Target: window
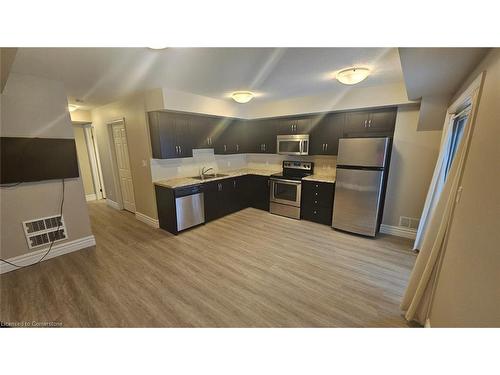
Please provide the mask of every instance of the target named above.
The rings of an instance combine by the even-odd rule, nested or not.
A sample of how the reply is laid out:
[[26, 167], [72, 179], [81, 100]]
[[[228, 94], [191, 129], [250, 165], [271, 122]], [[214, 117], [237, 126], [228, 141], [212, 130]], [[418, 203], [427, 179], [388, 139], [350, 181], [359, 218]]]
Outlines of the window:
[[451, 167], [457, 150], [463, 136], [465, 127], [469, 116], [470, 110], [468, 109], [463, 111], [458, 115], [454, 118], [451, 137], [448, 152], [447, 159], [444, 176], [445, 180]]

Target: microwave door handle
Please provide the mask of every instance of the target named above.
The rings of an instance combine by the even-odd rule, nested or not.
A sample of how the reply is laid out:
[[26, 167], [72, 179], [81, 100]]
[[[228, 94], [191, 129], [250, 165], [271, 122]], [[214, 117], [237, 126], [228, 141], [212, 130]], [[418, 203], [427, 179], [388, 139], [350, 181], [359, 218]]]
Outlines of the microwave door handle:
[[300, 140], [299, 153], [300, 154], [304, 153], [303, 152], [303, 140]]

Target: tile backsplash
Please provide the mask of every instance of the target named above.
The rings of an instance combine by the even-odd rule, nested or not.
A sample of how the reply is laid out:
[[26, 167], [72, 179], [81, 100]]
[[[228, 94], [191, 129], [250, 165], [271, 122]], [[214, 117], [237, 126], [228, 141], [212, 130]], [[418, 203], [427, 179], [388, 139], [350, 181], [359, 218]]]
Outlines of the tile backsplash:
[[198, 175], [202, 167], [210, 168], [214, 168], [215, 172], [220, 172], [242, 168], [246, 168], [270, 170], [280, 171], [282, 168], [282, 160], [301, 160], [314, 162], [315, 174], [330, 175], [335, 173], [336, 160], [336, 156], [291, 156], [272, 154], [245, 154], [223, 155], [215, 155], [213, 149], [193, 149], [193, 158], [167, 159], [151, 159], [151, 172], [153, 181], [182, 177], [188, 177]]

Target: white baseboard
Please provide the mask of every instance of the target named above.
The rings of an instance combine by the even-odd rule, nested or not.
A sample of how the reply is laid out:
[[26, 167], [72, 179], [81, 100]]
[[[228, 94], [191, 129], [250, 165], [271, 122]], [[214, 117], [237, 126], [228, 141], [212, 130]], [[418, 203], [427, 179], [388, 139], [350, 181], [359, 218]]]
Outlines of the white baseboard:
[[[45, 257], [43, 261], [65, 254], [86, 248], [96, 245], [95, 237], [91, 235], [86, 237], [58, 244], [54, 244], [49, 254]], [[24, 266], [32, 264], [38, 261], [49, 248], [45, 248], [32, 252], [8, 259], [6, 260], [20, 266]], [[6, 263], [2, 262], [0, 264], [0, 274], [12, 271], [18, 269], [18, 268]]]
[[416, 237], [416, 230], [408, 228], [396, 226], [392, 226], [383, 224], [380, 227], [380, 232], [383, 233], [411, 239], [415, 239]]
[[120, 205], [116, 202], [108, 198], [106, 198], [106, 204], [111, 207], [118, 210], [122, 210], [121, 209]]
[[97, 198], [96, 194], [89, 194], [87, 195], [86, 196], [86, 201], [93, 201], [97, 199]]
[[138, 220], [147, 224], [155, 228], [159, 228], [159, 223], [158, 219], [154, 219], [146, 215], [139, 212], [136, 212], [135, 215]]

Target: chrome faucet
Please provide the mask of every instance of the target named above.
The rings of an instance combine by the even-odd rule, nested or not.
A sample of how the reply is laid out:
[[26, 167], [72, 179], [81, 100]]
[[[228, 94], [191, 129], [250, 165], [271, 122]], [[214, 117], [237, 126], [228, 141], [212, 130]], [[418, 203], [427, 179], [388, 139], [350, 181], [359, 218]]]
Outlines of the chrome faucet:
[[210, 167], [211, 168], [205, 169], [205, 167], [202, 167], [200, 174], [200, 177], [203, 179], [206, 173], [211, 170], [214, 171], [214, 169]]

